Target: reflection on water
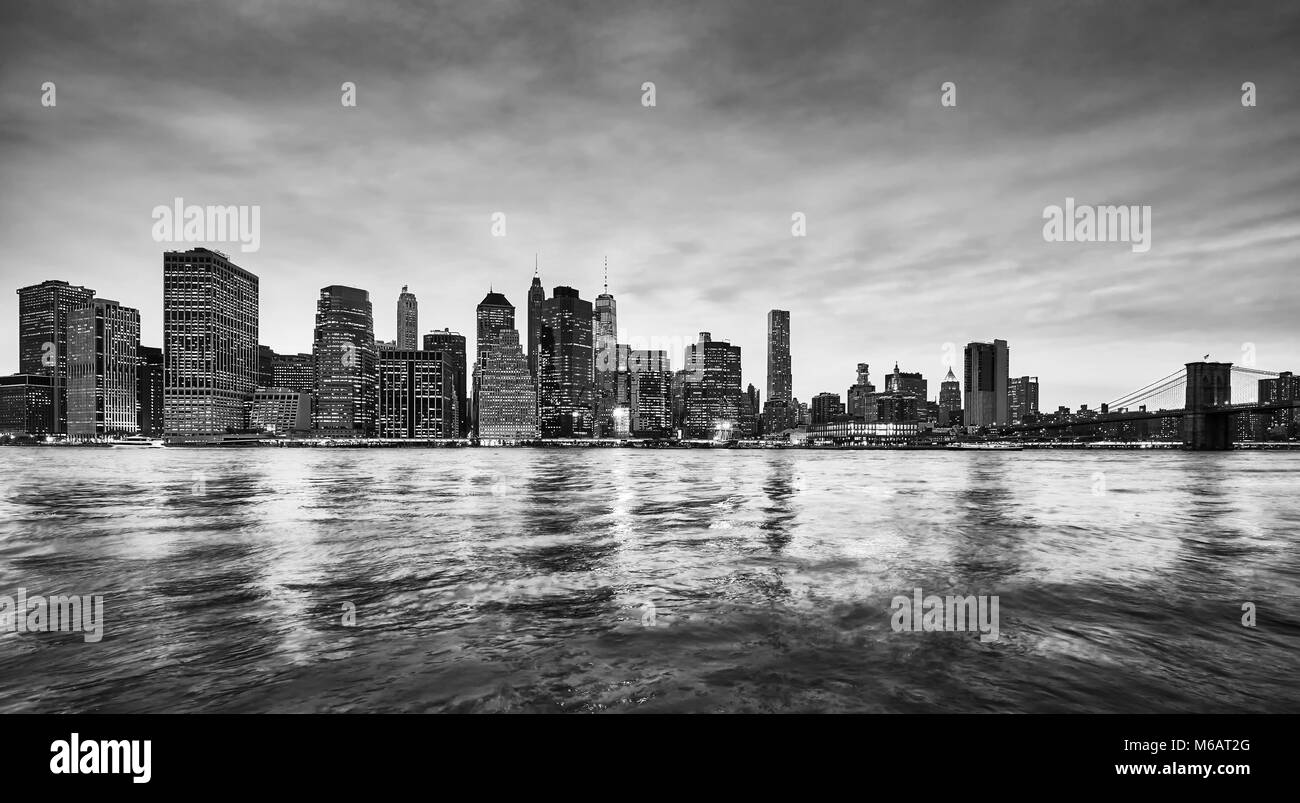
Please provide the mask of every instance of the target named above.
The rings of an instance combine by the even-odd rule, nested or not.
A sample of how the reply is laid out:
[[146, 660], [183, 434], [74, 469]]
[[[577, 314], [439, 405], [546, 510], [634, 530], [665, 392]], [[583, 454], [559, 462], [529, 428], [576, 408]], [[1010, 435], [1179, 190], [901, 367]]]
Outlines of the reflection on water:
[[[1300, 454], [984, 453], [575, 450], [82, 450], [0, 449], [0, 594], [103, 594], [105, 638], [90, 645], [72, 633], [0, 633], [0, 712], [490, 711], [1300, 711], [1300, 692], [1292, 682], [1300, 649]], [[892, 631], [890, 601], [919, 587], [927, 594], [986, 594], [1000, 597], [1000, 639], [984, 644], [973, 633]], [[1257, 604], [1258, 627], [1241, 625], [1243, 602]]]

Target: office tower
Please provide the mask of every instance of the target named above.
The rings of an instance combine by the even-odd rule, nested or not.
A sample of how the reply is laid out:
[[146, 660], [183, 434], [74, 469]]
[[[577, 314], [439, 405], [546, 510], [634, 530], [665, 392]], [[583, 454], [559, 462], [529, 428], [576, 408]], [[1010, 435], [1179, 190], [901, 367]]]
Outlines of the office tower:
[[759, 416], [762, 409], [760, 401], [760, 393], [751, 382], [747, 387], [746, 398], [747, 406], [745, 412], [746, 425], [745, 432], [747, 436], [756, 436], [761, 434], [759, 423]]
[[885, 392], [892, 394], [903, 394], [915, 396], [920, 400], [928, 399], [928, 383], [923, 377], [921, 373], [913, 373], [901, 372], [896, 361], [893, 373], [886, 376]]
[[877, 423], [914, 423], [918, 421], [919, 415], [919, 401], [917, 397], [909, 394], [880, 394], [877, 399]]
[[590, 437], [593, 433], [593, 314], [591, 302], [581, 299], [577, 290], [566, 286], [555, 287], [552, 297], [543, 301], [540, 339], [540, 429], [543, 437], [554, 438]]
[[271, 387], [287, 389], [313, 394], [315, 386], [315, 367], [313, 355], [309, 353], [297, 353], [299, 354], [277, 355], [273, 365]]
[[248, 420], [249, 428], [257, 432], [286, 435], [296, 432], [308, 432], [311, 428], [312, 394], [288, 388], [271, 387], [257, 389], [248, 400]]
[[8, 376], [0, 376], [0, 436], [44, 436], [52, 434], [54, 402], [53, 376], [40, 374], [17, 374]]
[[163, 350], [160, 348], [141, 346], [137, 350], [137, 427], [140, 434], [152, 437], [162, 436], [164, 432], [163, 405], [164, 393], [164, 373]]
[[57, 280], [49, 280], [39, 284], [18, 289], [19, 301], [19, 329], [18, 336], [19, 358], [18, 374], [51, 376], [53, 404], [50, 433], [67, 433], [67, 320], [71, 311], [89, 304], [95, 298], [94, 290]]
[[480, 376], [479, 417], [477, 423], [477, 435], [480, 440], [535, 440], [538, 436], [538, 428], [536, 402], [537, 394], [516, 330], [509, 329], [498, 332], [496, 343]]
[[939, 410], [939, 426], [960, 426], [962, 422], [962, 399], [959, 382], [954, 375], [950, 366], [947, 373], [941, 384], [938, 402]]
[[495, 343], [499, 332], [506, 329], [515, 329], [515, 309], [503, 294], [490, 291], [479, 304], [476, 310], [477, 330], [476, 353], [476, 365], [485, 366], [488, 354]]
[[138, 409], [137, 384], [140, 319], [139, 311], [110, 300], [96, 298], [88, 305], [72, 311], [68, 318], [68, 438], [84, 439], [131, 434], [138, 432]]
[[738, 435], [741, 416], [743, 391], [741, 383], [741, 348], [726, 341], [713, 341], [709, 332], [701, 332], [697, 343], [686, 346], [684, 363], [692, 375], [683, 386], [684, 418], [684, 435], [688, 438], [715, 438], [728, 439]]
[[386, 349], [379, 352], [378, 367], [378, 437], [383, 438], [416, 439], [441, 439], [459, 437], [457, 405], [454, 390], [455, 372], [439, 351]]
[[418, 319], [418, 308], [416, 296], [408, 291], [408, 286], [404, 285], [399, 296], [397, 307], [396, 348], [401, 350], [412, 351], [419, 349]]
[[839, 395], [835, 393], [824, 392], [816, 395], [813, 399], [811, 405], [811, 424], [815, 425], [832, 423], [844, 417], [844, 407]]
[[[606, 262], [604, 291], [596, 297], [593, 307], [593, 342], [595, 351], [594, 362], [595, 422], [597, 437], [608, 437], [614, 428], [613, 411], [617, 405], [618, 387], [620, 374], [619, 357], [617, 346], [617, 308], [615, 298], [608, 292], [607, 267]], [[622, 373], [626, 375], [625, 364]]]
[[271, 347], [263, 345], [259, 345], [258, 350], [258, 378], [257, 383], [258, 387], [269, 387], [273, 386], [274, 378], [274, 365], [278, 356]]
[[875, 399], [876, 395], [876, 388], [869, 380], [869, 364], [860, 362], [857, 366], [856, 382], [847, 391], [847, 405], [846, 414], [854, 421], [862, 423], [875, 422], [877, 407]]
[[470, 398], [468, 394], [467, 343], [465, 336], [445, 328], [441, 330], [434, 330], [423, 336], [423, 350], [442, 353], [444, 362], [449, 366], [453, 374], [451, 390], [454, 394], [457, 426], [456, 435], [447, 437], [467, 437], [471, 427], [471, 414]]
[[1019, 424], [1036, 420], [1039, 412], [1039, 385], [1037, 377], [1024, 376], [1018, 378], [1010, 379], [1008, 385], [1008, 423]]
[[996, 340], [991, 343], [971, 342], [965, 347], [965, 404], [963, 410], [966, 425], [974, 427], [989, 426], [1000, 426], [1009, 423], [1009, 415], [1007, 407], [1008, 393], [1008, 365], [1009, 351], [1006, 340]]
[[1295, 438], [1300, 432], [1300, 410], [1293, 406], [1280, 406], [1300, 399], [1300, 377], [1295, 376], [1293, 372], [1282, 372], [1275, 378], [1257, 380], [1257, 400], [1260, 405], [1279, 405], [1278, 409], [1260, 411], [1252, 416], [1257, 422], [1258, 437], [1265, 439], [1282, 439]]
[[641, 438], [661, 438], [671, 436], [674, 428], [672, 414], [672, 375], [669, 356], [665, 350], [632, 350], [628, 358], [630, 435]]
[[365, 437], [375, 434], [378, 393], [377, 358], [373, 330], [372, 306], [367, 291], [336, 285], [322, 288], [318, 299], [313, 346], [313, 356], [316, 369], [316, 388], [314, 428], [324, 436]]
[[535, 273], [530, 286], [527, 297], [528, 357], [530, 372], [536, 382], [538, 375], [537, 371], [540, 349], [541, 315], [542, 305], [545, 300], [545, 292], [539, 277], [537, 267], [535, 262]]
[[790, 349], [790, 312], [782, 310], [772, 310], [768, 312], [767, 383], [766, 395], [769, 402], [790, 402], [792, 395], [792, 369]]
[[169, 436], [207, 440], [244, 427], [246, 398], [255, 390], [259, 375], [259, 278], [231, 262], [224, 254], [201, 247], [185, 251], [164, 252], [164, 427]]

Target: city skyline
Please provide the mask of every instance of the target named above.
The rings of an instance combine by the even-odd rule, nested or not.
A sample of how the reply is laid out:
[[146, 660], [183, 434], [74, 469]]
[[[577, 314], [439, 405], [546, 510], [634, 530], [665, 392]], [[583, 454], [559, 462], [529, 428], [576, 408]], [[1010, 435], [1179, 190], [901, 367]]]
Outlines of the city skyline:
[[[249, 11], [225, 26], [208, 26], [206, 9], [158, 31], [148, 11], [91, 10], [22, 6], [0, 38], [7, 59], [0, 90], [5, 145], [0, 158], [9, 186], [0, 220], [0, 274], [15, 288], [58, 277], [141, 309], [143, 343], [161, 343], [161, 279], [151, 269], [160, 250], [198, 244], [154, 243], [150, 210], [179, 196], [198, 204], [257, 204], [263, 212], [259, 253], [208, 242], [260, 277], [267, 309], [260, 341], [281, 353], [308, 352], [316, 289], [331, 284], [364, 286], [376, 304], [377, 337], [394, 340], [392, 307], [403, 284], [421, 298], [421, 330], [472, 331], [472, 301], [491, 284], [523, 312], [537, 252], [543, 284], [595, 292], [608, 254], [611, 292], [632, 335], [690, 339], [701, 330], [744, 347], [743, 379], [765, 388], [764, 311], [791, 310], [795, 397], [848, 388], [858, 362], [944, 376], [944, 346], [1002, 338], [1016, 346], [1010, 373], [1040, 377], [1043, 409], [1104, 402], [1151, 380], [1149, 366], [1179, 364], [1205, 355], [1241, 363], [1247, 344], [1262, 367], [1300, 363], [1292, 263], [1300, 231], [1300, 167], [1287, 157], [1300, 122], [1300, 101], [1284, 87], [1298, 64], [1283, 35], [1297, 11], [1252, 3], [1226, 20], [1153, 8], [1028, 7], [918, 5], [900, 9], [831, 5], [815, 16], [796, 8], [712, 5], [690, 15], [610, 4], [555, 18], [526, 7], [446, 9], [444, 25], [409, 25], [421, 12], [401, 6], [351, 16], [346, 36], [311, 13], [271, 15]], [[1042, 210], [1071, 197], [1087, 203], [1148, 203], [1153, 209], [1152, 249], [1139, 255], [1124, 245], [1044, 242]], [[458, 25], [483, 36], [503, 20], [519, 33], [482, 52], [456, 39]], [[366, 43], [341, 62], [315, 57], [413, 30], [393, 52]], [[0, 327], [0, 371], [17, 370], [13, 327]], [[788, 32], [754, 60], [749, 45], [772, 28]], [[44, 81], [58, 84], [58, 106], [40, 106]], [[1241, 106], [1242, 82], [1258, 85], [1258, 106]], [[341, 107], [338, 88], [356, 83], [357, 107]], [[943, 82], [956, 82], [956, 107], [939, 105]], [[13, 319], [17, 298], [0, 293], [0, 319]], [[807, 215], [807, 237], [790, 236], [793, 213]], [[646, 81], [656, 82], [656, 106], [641, 105]], [[490, 234], [496, 212], [506, 214], [506, 237]], [[1145, 47], [1162, 52], [1158, 69], [1142, 60]], [[1202, 58], [1213, 38], [1214, 64]]]

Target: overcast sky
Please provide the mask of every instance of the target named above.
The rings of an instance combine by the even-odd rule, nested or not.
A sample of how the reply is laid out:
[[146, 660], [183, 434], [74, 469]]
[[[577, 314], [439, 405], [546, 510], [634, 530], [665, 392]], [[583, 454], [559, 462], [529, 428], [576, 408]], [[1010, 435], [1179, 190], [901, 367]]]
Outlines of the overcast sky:
[[[877, 385], [893, 364], [926, 374], [936, 395], [948, 343], [1009, 340], [1012, 375], [1038, 375], [1043, 408], [1108, 401], [1204, 356], [1240, 363], [1249, 342], [1262, 369], [1300, 370], [1300, 8], [1296, 3], [962, 2], [541, 2], [67, 3], [9, 2], [0, 36], [0, 372], [17, 370], [17, 287], [57, 277], [142, 310], [144, 344], [161, 345], [162, 250], [187, 247], [153, 242], [151, 210], [181, 196], [187, 203], [260, 205], [261, 250], [242, 254], [237, 243], [211, 243], [261, 278], [261, 341], [281, 352], [310, 351], [316, 293], [331, 283], [370, 291], [379, 339], [394, 338], [396, 297], [404, 283], [419, 297], [421, 331], [447, 326], [473, 337], [474, 308], [491, 285], [515, 303], [520, 328], [536, 251], [546, 289], [569, 284], [594, 299], [606, 254], [621, 327], [635, 337], [689, 340], [703, 329], [742, 346], [744, 381], [765, 389], [765, 315], [771, 307], [791, 310], [795, 395], [846, 391], [858, 362], [870, 362]], [[1151, 205], [1151, 251], [1135, 254], [1126, 243], [1045, 243], [1042, 210], [1071, 196], [1080, 204]], [[957, 107], [942, 108], [940, 85], [955, 82]], [[791, 236], [792, 213], [807, 215], [807, 237]], [[1243, 108], [1241, 84], [1257, 85], [1257, 107]], [[356, 108], [340, 103], [344, 81], [357, 84]], [[45, 81], [56, 83], [57, 107], [40, 104]], [[506, 237], [492, 237], [492, 213], [506, 214]], [[645, 81], [655, 82], [656, 106], [641, 105]]]

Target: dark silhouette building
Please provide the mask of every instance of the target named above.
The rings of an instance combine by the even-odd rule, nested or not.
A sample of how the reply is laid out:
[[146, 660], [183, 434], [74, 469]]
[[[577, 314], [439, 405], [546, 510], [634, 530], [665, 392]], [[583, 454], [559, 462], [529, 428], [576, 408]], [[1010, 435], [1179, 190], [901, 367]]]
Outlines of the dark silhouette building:
[[560, 286], [553, 289], [553, 296], [543, 302], [540, 338], [540, 427], [543, 438], [592, 437], [594, 425], [593, 352], [593, 309], [591, 303], [580, 298], [578, 291], [572, 287]]
[[72, 285], [65, 281], [49, 280], [39, 284], [18, 289], [19, 300], [18, 321], [19, 374], [51, 376], [52, 418], [49, 433], [67, 433], [67, 380], [68, 372], [67, 323], [71, 312], [90, 303], [95, 298], [95, 290]]

